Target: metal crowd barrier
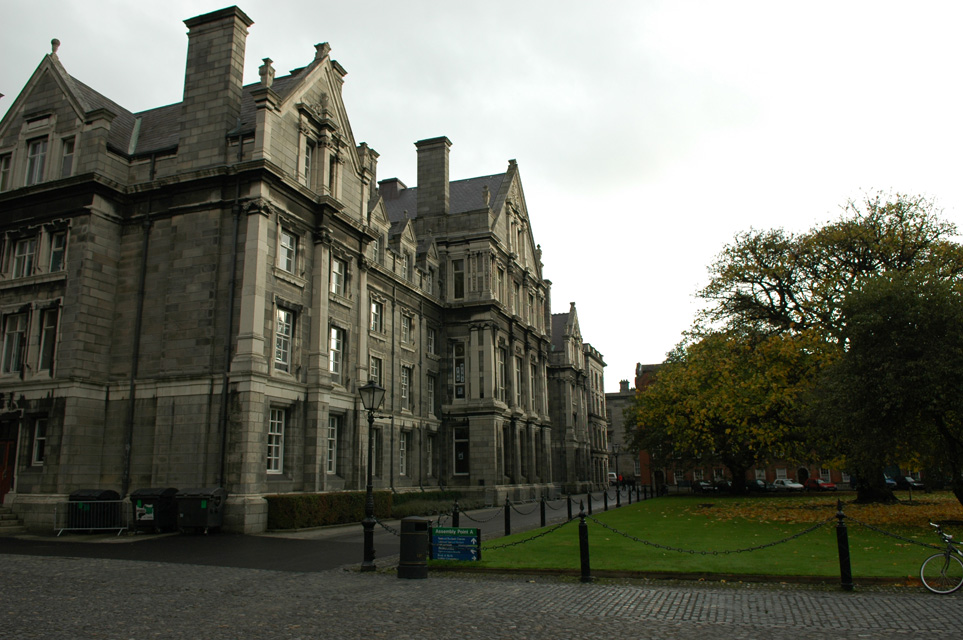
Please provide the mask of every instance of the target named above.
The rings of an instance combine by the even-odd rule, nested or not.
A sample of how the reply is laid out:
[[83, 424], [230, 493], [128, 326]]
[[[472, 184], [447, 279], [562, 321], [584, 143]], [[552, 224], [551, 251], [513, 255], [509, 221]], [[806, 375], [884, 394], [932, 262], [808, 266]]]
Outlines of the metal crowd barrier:
[[101, 500], [96, 501], [72, 501], [55, 504], [54, 519], [54, 530], [58, 531], [57, 536], [61, 535], [64, 531], [76, 532], [111, 531], [116, 530], [118, 536], [130, 528], [132, 520], [131, 503], [125, 500]]

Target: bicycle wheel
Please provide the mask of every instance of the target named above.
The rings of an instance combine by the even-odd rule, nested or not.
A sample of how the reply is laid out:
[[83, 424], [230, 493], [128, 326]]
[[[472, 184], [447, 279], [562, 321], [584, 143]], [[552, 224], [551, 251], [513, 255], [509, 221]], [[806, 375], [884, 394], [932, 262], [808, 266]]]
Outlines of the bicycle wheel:
[[939, 553], [931, 556], [924, 561], [920, 570], [920, 575], [923, 585], [929, 590], [938, 594], [949, 594], [963, 586], [963, 562], [958, 556], [945, 553]]

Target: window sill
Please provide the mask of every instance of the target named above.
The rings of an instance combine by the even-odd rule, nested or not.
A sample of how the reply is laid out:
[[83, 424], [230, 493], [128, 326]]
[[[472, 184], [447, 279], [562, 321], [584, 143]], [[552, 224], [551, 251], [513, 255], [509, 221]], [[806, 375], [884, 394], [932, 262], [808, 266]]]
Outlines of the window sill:
[[38, 274], [15, 278], [11, 278], [0, 281], [0, 290], [5, 290], [25, 286], [66, 280], [66, 271], [58, 271], [60, 272]]
[[351, 300], [342, 296], [329, 291], [329, 300], [337, 304], [346, 308], [350, 309], [352, 308], [352, 304]]
[[277, 279], [285, 281], [301, 289], [305, 288], [307, 280], [276, 266], [274, 266], [273, 269], [274, 275]]

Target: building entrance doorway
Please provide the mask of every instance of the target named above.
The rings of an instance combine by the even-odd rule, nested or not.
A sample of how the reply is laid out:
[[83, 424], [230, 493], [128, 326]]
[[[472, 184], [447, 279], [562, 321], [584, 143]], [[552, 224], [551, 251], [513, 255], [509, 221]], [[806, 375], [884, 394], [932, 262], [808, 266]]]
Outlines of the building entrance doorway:
[[0, 503], [2, 505], [5, 495], [13, 488], [15, 457], [15, 441], [9, 440], [0, 440]]

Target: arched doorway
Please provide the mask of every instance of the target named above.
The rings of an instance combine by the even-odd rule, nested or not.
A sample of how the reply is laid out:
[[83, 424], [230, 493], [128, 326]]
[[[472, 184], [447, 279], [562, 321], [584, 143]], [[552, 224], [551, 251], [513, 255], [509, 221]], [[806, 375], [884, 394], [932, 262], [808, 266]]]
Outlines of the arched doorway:
[[800, 484], [804, 484], [809, 478], [810, 476], [808, 468], [800, 467], [797, 471], [797, 480]]

